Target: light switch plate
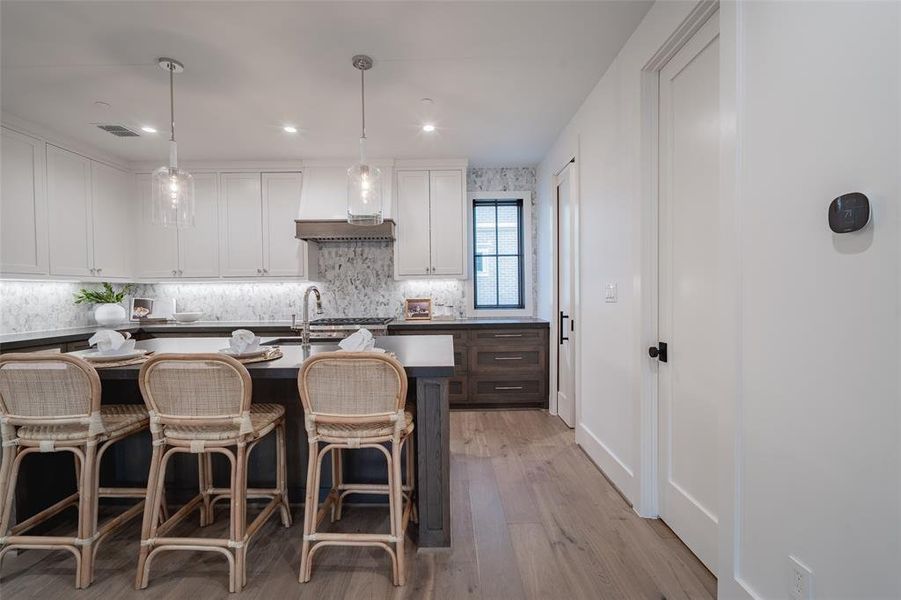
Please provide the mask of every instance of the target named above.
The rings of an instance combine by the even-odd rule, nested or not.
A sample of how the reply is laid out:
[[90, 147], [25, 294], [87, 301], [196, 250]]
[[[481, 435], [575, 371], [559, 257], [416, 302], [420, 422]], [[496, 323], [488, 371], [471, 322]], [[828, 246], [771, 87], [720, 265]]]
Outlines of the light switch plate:
[[805, 565], [793, 556], [789, 556], [789, 586], [790, 598], [793, 600], [812, 600], [812, 580], [813, 574], [810, 568]]
[[614, 283], [607, 283], [605, 286], [605, 302], [610, 303], [616, 303], [618, 298], [617, 297], [617, 285]]

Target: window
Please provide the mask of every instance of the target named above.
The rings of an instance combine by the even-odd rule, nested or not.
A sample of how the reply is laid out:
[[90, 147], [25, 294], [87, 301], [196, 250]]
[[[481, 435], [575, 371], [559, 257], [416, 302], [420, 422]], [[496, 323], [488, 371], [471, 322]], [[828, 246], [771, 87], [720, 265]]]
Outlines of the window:
[[474, 309], [525, 309], [524, 244], [523, 221], [523, 198], [515, 199], [474, 199], [472, 205], [473, 215], [473, 305]]

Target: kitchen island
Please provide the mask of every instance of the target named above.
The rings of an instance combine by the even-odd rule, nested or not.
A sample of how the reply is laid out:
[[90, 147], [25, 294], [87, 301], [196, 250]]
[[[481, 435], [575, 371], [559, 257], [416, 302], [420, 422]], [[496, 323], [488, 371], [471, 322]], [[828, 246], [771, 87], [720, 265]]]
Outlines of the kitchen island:
[[[417, 469], [416, 481], [419, 516], [418, 531], [411, 530], [419, 547], [446, 547], [450, 545], [448, 379], [454, 372], [453, 340], [450, 335], [376, 337], [376, 346], [394, 354], [404, 367], [409, 379], [408, 403], [415, 406]], [[246, 365], [253, 381], [253, 402], [283, 403], [286, 410], [289, 498], [295, 503], [302, 502], [306, 481], [307, 442], [302, 408], [297, 389], [297, 375], [302, 364], [310, 355], [338, 349], [334, 344], [314, 344], [306, 350], [291, 339], [262, 338], [264, 344], [278, 343], [284, 355], [280, 359]], [[25, 518], [69, 493], [74, 485], [70, 458], [54, 455], [39, 455], [44, 468], [26, 468], [22, 471], [17, 500], [17, 514]], [[151, 449], [149, 432], [122, 441], [109, 450], [101, 467], [103, 485], [146, 485]], [[103, 388], [102, 402], [106, 404], [143, 403], [138, 386], [139, 365], [98, 369]], [[388, 476], [384, 459], [377, 451], [361, 450], [347, 453], [344, 466], [347, 480], [367, 483], [384, 482]], [[138, 342], [137, 347], [158, 353], [190, 353], [215, 352], [228, 346], [228, 338], [192, 338], [149, 339]], [[197, 481], [196, 460], [188, 454], [172, 464], [167, 477], [167, 489], [172, 502], [182, 501], [195, 493]], [[250, 458], [249, 483], [251, 487], [275, 481], [274, 441], [268, 438], [261, 442]], [[227, 464], [214, 461], [214, 478], [224, 483], [228, 476]]]

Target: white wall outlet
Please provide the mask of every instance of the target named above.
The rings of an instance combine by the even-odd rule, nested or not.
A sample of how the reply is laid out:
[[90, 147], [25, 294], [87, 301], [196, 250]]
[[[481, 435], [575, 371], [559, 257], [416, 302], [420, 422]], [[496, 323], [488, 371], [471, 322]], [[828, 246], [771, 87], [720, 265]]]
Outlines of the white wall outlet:
[[617, 303], [617, 283], [607, 283], [605, 286], [605, 302], [610, 303]]
[[790, 598], [793, 600], [813, 600], [812, 591], [812, 582], [813, 574], [811, 569], [805, 565], [798, 559], [793, 556], [789, 556], [789, 584]]

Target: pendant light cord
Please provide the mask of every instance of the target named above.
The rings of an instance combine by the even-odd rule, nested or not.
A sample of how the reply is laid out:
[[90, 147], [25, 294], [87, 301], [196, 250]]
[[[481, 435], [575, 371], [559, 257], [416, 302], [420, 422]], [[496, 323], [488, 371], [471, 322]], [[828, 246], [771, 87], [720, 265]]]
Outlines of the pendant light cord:
[[174, 65], [169, 64], [170, 85], [170, 141], [175, 142], [175, 131], [174, 108]]
[[361, 137], [366, 140], [366, 133], [365, 110], [365, 70], [361, 69], [360, 71], [361, 75], [361, 109], [362, 133]]

